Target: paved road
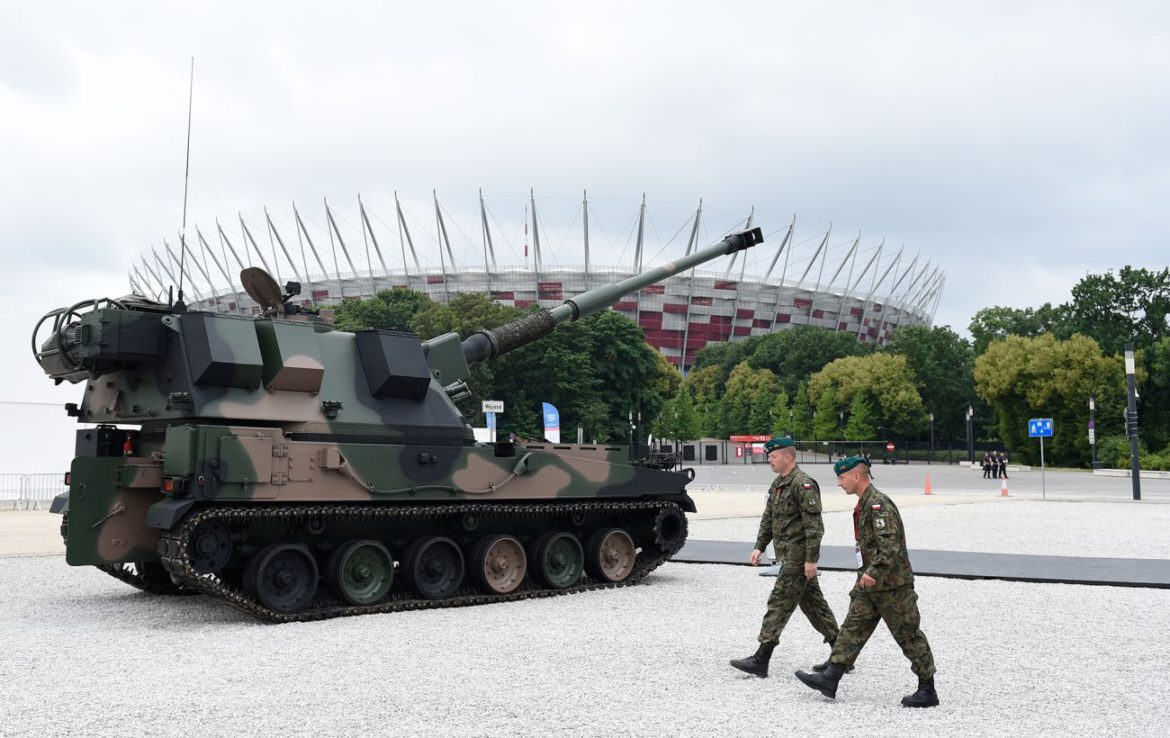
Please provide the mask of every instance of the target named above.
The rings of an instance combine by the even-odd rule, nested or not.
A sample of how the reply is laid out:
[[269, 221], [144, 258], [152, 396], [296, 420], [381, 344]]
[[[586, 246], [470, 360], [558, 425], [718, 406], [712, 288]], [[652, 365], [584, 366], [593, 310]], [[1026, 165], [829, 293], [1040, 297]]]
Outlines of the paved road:
[[[1038, 469], [1013, 471], [1009, 468], [1008, 488], [1010, 496], [1029, 499], [1041, 497], [1132, 500], [1132, 488], [1129, 478], [1097, 476], [1088, 471], [1066, 470], [1048, 470], [1043, 473]], [[929, 475], [933, 495], [970, 494], [996, 496], [1000, 494], [1001, 480], [983, 479], [981, 471], [957, 465], [925, 464], [886, 466], [878, 464], [872, 468], [876, 486], [885, 492], [922, 493]], [[768, 485], [775, 476], [765, 464], [696, 465], [695, 485]], [[1154, 502], [1170, 503], [1170, 480], [1141, 479], [1142, 500]], [[802, 468], [819, 482], [823, 490], [836, 485], [830, 464], [805, 464]]]

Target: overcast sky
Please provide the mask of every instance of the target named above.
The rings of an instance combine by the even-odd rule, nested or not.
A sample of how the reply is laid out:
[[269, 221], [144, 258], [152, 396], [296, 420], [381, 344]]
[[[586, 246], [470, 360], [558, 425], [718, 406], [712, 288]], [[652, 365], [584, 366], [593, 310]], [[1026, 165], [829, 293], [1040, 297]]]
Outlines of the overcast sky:
[[[189, 58], [196, 57], [188, 224], [213, 232], [216, 217], [238, 235], [237, 212], [262, 229], [265, 205], [285, 224], [295, 200], [317, 226], [323, 224], [322, 197], [336, 207], [353, 239], [358, 193], [378, 219], [393, 226], [395, 189], [416, 222], [421, 248], [433, 243], [432, 189], [454, 219], [457, 261], [473, 258], [479, 233], [473, 210], [480, 187], [502, 228], [501, 261], [522, 246], [516, 229], [529, 188], [534, 188], [551, 243], [573, 244], [584, 188], [602, 226], [594, 234], [599, 255], [627, 259], [629, 225], [644, 191], [654, 226], [647, 257], [682, 253], [686, 234], [670, 240], [702, 197], [709, 241], [755, 208], [756, 222], [777, 236], [795, 213], [798, 240], [807, 249], [832, 223], [833, 254], [843, 254], [860, 231], [864, 251], [884, 241], [941, 266], [948, 277], [935, 321], [964, 333], [974, 311], [990, 305], [1028, 306], [1065, 301], [1080, 276], [1126, 265], [1165, 268], [1170, 218], [1170, 6], [1159, 2], [747, 2], [594, 2], [589, 3], [195, 3], [8, 3], [0, 13], [0, 241], [8, 292], [0, 341], [15, 366], [0, 401], [76, 402], [77, 387], [53, 389], [27, 354], [30, 323], [49, 308], [91, 297], [127, 293], [126, 273], [139, 256], [181, 227]], [[545, 261], [581, 263], [568, 246]]]

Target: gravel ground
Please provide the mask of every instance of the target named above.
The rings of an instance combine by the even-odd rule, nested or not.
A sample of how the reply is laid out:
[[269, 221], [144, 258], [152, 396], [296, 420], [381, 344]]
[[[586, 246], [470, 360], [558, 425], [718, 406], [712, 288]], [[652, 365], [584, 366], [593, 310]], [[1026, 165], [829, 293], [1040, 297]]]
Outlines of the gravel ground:
[[[1016, 500], [1008, 498], [979, 503], [912, 507], [904, 505], [899, 507], [906, 529], [908, 546], [912, 549], [1073, 556], [1170, 559], [1170, 539], [1164, 533], [1170, 526], [1170, 505], [1145, 502], [1101, 502]], [[690, 520], [689, 538], [753, 542], [758, 529], [759, 517], [705, 520]], [[853, 545], [852, 515], [848, 511], [824, 514], [826, 533], [822, 543], [832, 545]], [[760, 494], [760, 511], [765, 498]]]
[[[803, 617], [793, 618], [773, 659], [773, 679], [756, 680], [731, 670], [726, 659], [750, 654], [771, 581], [744, 567], [666, 564], [637, 587], [503, 605], [374, 616], [283, 626], [262, 625], [205, 598], [155, 597], [141, 594], [91, 569], [71, 569], [58, 557], [0, 558], [0, 735], [9, 736], [84, 735], [581, 735], [765, 735], [788, 732], [841, 736], [914, 735], [1166, 735], [1170, 730], [1170, 676], [1164, 635], [1170, 624], [1170, 591], [921, 578], [918, 583], [924, 627], [936, 654], [941, 708], [915, 712], [898, 707], [898, 699], [914, 687], [914, 676], [885, 629], [879, 628], [853, 674], [845, 677], [835, 703], [801, 686], [790, 673], [825, 658], [825, 647]], [[839, 618], [846, 612], [850, 574], [829, 572], [821, 582]]]

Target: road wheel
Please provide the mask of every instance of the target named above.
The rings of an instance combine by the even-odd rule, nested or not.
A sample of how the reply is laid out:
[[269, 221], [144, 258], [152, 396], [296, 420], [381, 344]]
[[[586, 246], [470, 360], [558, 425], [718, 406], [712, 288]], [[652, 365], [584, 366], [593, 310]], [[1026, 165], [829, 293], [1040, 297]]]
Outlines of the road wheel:
[[576, 584], [581, 575], [584, 561], [584, 552], [578, 539], [569, 533], [561, 532], [551, 532], [539, 537], [532, 548], [531, 556], [533, 576], [542, 583], [555, 589], [564, 589]]
[[354, 540], [337, 549], [331, 558], [325, 575], [330, 588], [337, 597], [353, 605], [363, 606], [375, 604], [385, 598], [391, 589], [394, 571], [394, 560], [388, 549], [379, 542], [372, 540]]
[[626, 531], [620, 528], [608, 528], [594, 533], [590, 538], [587, 548], [586, 568], [590, 576], [603, 582], [616, 583], [624, 581], [633, 571], [636, 561], [636, 548], [632, 539]]
[[523, 545], [515, 537], [507, 535], [487, 536], [478, 543], [472, 555], [472, 571], [476, 584], [484, 591], [491, 594], [508, 594], [520, 587], [527, 569], [527, 558]]

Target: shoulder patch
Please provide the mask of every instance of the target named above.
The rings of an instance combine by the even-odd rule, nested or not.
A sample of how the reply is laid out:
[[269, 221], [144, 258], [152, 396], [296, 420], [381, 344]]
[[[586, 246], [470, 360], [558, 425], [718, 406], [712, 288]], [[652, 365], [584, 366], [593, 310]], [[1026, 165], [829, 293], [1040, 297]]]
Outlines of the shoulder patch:
[[883, 509], [882, 505], [880, 503], [878, 504], [873, 504], [872, 506], [872, 510], [875, 511], [882, 511]]
[[803, 484], [803, 488], [808, 489], [812, 489], [813, 485], [810, 483], [808, 483], [807, 482]]
[[875, 519], [874, 524], [876, 528], [885, 528], [885, 520], [879, 517]]

